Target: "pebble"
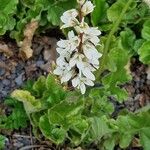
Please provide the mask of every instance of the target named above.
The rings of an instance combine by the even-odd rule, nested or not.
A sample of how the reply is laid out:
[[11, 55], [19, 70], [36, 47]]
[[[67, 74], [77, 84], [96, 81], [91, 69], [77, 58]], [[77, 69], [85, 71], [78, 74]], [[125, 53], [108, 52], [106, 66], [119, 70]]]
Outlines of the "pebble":
[[5, 73], [6, 72], [4, 68], [0, 68], [0, 76], [3, 76]]
[[2, 83], [6, 86], [8, 86], [10, 84], [10, 80], [6, 79], [2, 80]]
[[39, 67], [44, 64], [44, 61], [40, 60], [39, 59], [36, 63], [36, 66]]
[[21, 84], [22, 86], [23, 80], [23, 74], [20, 74], [15, 80], [16, 84], [20, 86]]

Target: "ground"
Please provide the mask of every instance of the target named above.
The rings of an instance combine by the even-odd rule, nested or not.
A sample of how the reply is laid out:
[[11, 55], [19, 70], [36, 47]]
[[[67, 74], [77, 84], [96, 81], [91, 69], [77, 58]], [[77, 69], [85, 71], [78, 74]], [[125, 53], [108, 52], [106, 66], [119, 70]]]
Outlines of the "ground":
[[[47, 75], [51, 71], [50, 64], [56, 59], [57, 55], [55, 50], [56, 46], [57, 39], [55, 37], [41, 36], [35, 36], [32, 43], [33, 52], [33, 57], [26, 61], [19, 57], [18, 52], [18, 48], [17, 44], [13, 41], [6, 38], [1, 38], [0, 41], [0, 101], [1, 105], [0, 106], [1, 108], [5, 99], [13, 90], [17, 88], [22, 87], [27, 80], [33, 80], [37, 79], [41, 75]], [[146, 105], [150, 102], [150, 68], [138, 61], [138, 57], [131, 58], [131, 65], [130, 70], [133, 78], [131, 82], [124, 85], [129, 94], [128, 100], [120, 104], [112, 100], [116, 108], [114, 115], [119, 112], [120, 109], [126, 108], [131, 111], [135, 111], [142, 107]], [[26, 150], [31, 148], [40, 150], [49, 149], [57, 149], [56, 147], [51, 145], [52, 144], [46, 141], [42, 142], [38, 141], [32, 136], [30, 126], [28, 129], [24, 129], [17, 131], [5, 133], [8, 138], [6, 145], [6, 150]], [[47, 148], [47, 144], [52, 148]], [[133, 150], [134, 148], [130, 148]], [[135, 148], [136, 150], [139, 148]]]

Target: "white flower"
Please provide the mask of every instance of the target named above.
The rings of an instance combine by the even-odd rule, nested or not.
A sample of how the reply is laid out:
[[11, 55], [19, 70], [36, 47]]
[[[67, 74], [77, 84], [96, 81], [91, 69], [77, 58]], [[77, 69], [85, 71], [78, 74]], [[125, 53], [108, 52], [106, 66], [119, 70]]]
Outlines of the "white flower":
[[76, 32], [79, 34], [80, 33], [84, 33], [84, 31], [88, 28], [89, 28], [88, 24], [85, 22], [84, 21], [84, 17], [81, 22], [81, 23], [76, 26], [75, 27]]
[[84, 76], [92, 80], [95, 80], [95, 77], [92, 72], [92, 68], [89, 63], [84, 60], [85, 58], [85, 56], [83, 54], [77, 53], [71, 58], [69, 63], [70, 67], [72, 67], [76, 65], [76, 66], [79, 70], [79, 73], [83, 73]]
[[77, 0], [77, 3], [81, 5], [83, 5], [85, 2], [85, 0]]
[[70, 59], [69, 63], [70, 67], [74, 67], [75, 65], [79, 68], [81, 68], [83, 65], [83, 59], [86, 57], [84, 55], [77, 52], [78, 53], [75, 53], [73, 57]]
[[93, 86], [94, 85], [93, 81], [90, 80], [90, 79], [83, 77], [82, 77], [79, 75], [73, 79], [72, 82], [73, 87], [76, 87], [81, 90], [81, 93], [84, 94], [86, 90], [85, 84], [86, 85]]
[[84, 5], [82, 6], [81, 11], [83, 16], [85, 16], [93, 11], [95, 6], [89, 1], [86, 1]]
[[74, 72], [75, 71], [71, 70], [71, 68], [67, 62], [64, 62], [66, 61], [62, 59], [64, 58], [59, 57], [57, 60], [57, 65], [58, 65], [56, 69], [55, 69], [53, 73], [57, 75], [61, 76], [61, 83], [69, 81], [74, 74]]
[[83, 50], [83, 51], [85, 55], [88, 59], [99, 59], [102, 55], [103, 54], [99, 53], [93, 44], [88, 42], [85, 42], [85, 44], [84, 42], [82, 46]]
[[92, 42], [95, 46], [99, 44], [100, 41], [98, 37], [101, 33], [98, 29], [99, 28], [92, 27], [88, 27], [90, 28], [85, 28], [84, 30], [83, 41], [87, 41], [87, 40]]
[[68, 34], [68, 40], [61, 40], [57, 42], [57, 46], [62, 49], [57, 49], [57, 52], [60, 53], [62, 52], [59, 50], [64, 49], [63, 51], [69, 52], [72, 53], [72, 51], [76, 49], [78, 47], [79, 43], [79, 38], [76, 36], [75, 36], [73, 31], [70, 31]]
[[69, 10], [63, 13], [62, 17], [61, 15], [61, 21], [65, 24], [60, 28], [62, 29], [63, 28], [72, 27], [77, 24], [78, 24], [78, 20], [76, 18], [78, 14], [78, 11], [76, 9], [73, 9]]
[[88, 27], [90, 28], [86, 28], [84, 31], [85, 34], [92, 36], [98, 36], [102, 33], [100, 32], [102, 31], [98, 30], [98, 27]]

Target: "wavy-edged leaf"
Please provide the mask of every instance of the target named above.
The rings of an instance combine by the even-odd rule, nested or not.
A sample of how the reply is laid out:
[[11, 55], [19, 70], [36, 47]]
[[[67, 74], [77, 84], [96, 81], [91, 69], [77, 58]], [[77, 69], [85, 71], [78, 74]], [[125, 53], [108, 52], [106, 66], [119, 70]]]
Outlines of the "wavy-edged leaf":
[[41, 102], [39, 100], [35, 99], [35, 97], [31, 95], [31, 93], [27, 91], [23, 90], [16, 90], [12, 92], [11, 96], [20, 101], [23, 102], [25, 109], [27, 113], [28, 114], [38, 111], [40, 111], [41, 107]]

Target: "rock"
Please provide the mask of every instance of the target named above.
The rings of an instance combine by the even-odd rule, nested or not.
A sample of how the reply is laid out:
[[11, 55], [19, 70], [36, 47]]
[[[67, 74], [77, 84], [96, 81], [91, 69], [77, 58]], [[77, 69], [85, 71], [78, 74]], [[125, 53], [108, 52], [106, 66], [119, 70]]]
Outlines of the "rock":
[[2, 92], [1, 90], [1, 92], [3, 96], [7, 96], [7, 94], [8, 92], [3, 90]]
[[0, 82], [0, 90], [1, 92], [3, 88], [3, 84], [1, 80]]
[[39, 67], [43, 65], [44, 63], [44, 61], [40, 60], [39, 59], [36, 63], [36, 66]]
[[10, 84], [10, 80], [6, 79], [5, 79], [1, 82], [6, 86], [8, 86]]
[[5, 74], [6, 70], [4, 68], [0, 68], [0, 76], [3, 76]]
[[146, 71], [147, 75], [147, 79], [150, 80], [150, 65]]
[[23, 81], [23, 74], [25, 73], [21, 74], [15, 79], [15, 81], [18, 86], [22, 85]]
[[34, 49], [34, 55], [40, 55], [40, 54], [44, 47], [42, 46], [44, 45], [39, 45], [38, 47]]

